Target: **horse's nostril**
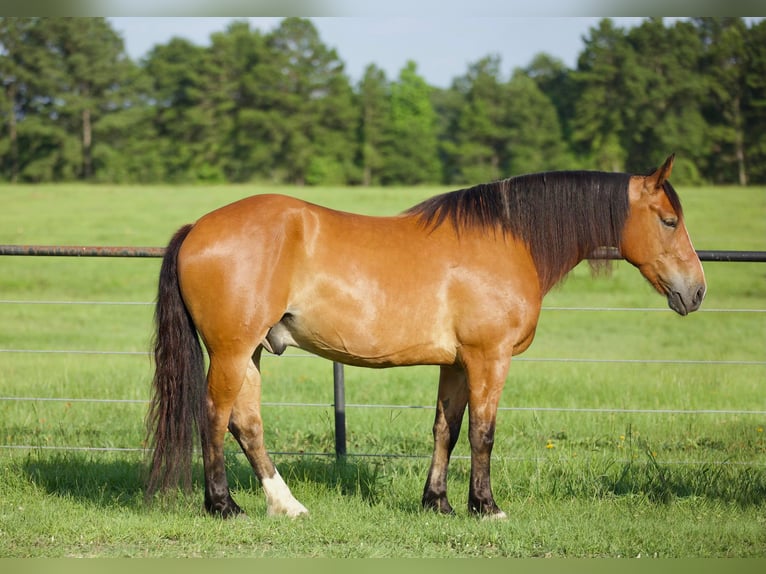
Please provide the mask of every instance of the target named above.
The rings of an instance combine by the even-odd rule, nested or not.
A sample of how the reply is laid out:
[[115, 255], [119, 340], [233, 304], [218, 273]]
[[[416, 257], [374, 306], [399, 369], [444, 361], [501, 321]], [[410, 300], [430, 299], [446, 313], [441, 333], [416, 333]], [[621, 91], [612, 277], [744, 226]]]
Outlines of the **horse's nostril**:
[[704, 297], [705, 292], [705, 288], [701, 286], [700, 286], [696, 292], [693, 298], [693, 303], [695, 307], [699, 307], [701, 304]]

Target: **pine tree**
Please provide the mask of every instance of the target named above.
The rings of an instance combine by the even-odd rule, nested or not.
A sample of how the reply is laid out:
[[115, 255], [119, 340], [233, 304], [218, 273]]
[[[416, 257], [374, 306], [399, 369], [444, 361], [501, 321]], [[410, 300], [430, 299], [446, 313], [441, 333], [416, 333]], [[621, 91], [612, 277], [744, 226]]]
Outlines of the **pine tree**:
[[711, 151], [708, 175], [715, 181], [738, 181], [741, 186], [747, 184], [747, 175], [745, 163], [745, 129], [743, 107], [746, 85], [745, 77], [746, 51], [746, 27], [742, 18], [697, 18], [695, 21], [704, 45], [704, 53], [701, 74], [708, 79], [705, 112], [709, 128], [709, 134], [714, 146]]
[[571, 165], [555, 106], [530, 77], [521, 69], [516, 69], [513, 74], [507, 88], [507, 158], [507, 170], [510, 175], [567, 168]]
[[158, 135], [155, 123], [156, 111], [151, 79], [144, 69], [132, 62], [127, 62], [118, 89], [111, 92], [105, 105], [106, 109], [93, 127], [93, 156], [94, 180], [101, 182], [124, 183], [153, 183], [165, 180], [166, 159], [161, 139]]
[[383, 152], [383, 145], [386, 122], [390, 114], [389, 93], [389, 87], [385, 72], [371, 63], [366, 69], [358, 88], [358, 98], [361, 115], [359, 134], [360, 163], [362, 170], [362, 184], [366, 186], [380, 183], [380, 171], [384, 163]]
[[752, 184], [757, 183], [762, 185], [766, 183], [766, 20], [762, 20], [749, 28], [746, 33], [745, 50], [745, 68], [743, 100], [742, 108], [744, 129], [745, 157], [748, 181]]
[[460, 117], [465, 106], [465, 87], [460, 85], [460, 78], [456, 78], [449, 89], [432, 88], [430, 96], [431, 103], [437, 118], [436, 128], [441, 175], [443, 183], [455, 184], [466, 183], [460, 167], [460, 151], [457, 143], [459, 139], [459, 125]]
[[700, 181], [699, 169], [703, 166], [706, 151], [705, 122], [701, 112], [701, 102], [704, 97], [704, 84], [698, 76], [698, 63], [702, 49], [694, 27], [688, 22], [679, 22], [667, 28], [662, 18], [651, 18], [628, 31], [626, 38], [635, 56], [626, 61], [622, 72], [626, 87], [623, 115], [624, 129], [622, 140], [628, 159], [626, 165], [627, 171], [648, 171], [662, 158], [675, 151], [679, 155], [673, 171], [675, 182], [696, 183]]
[[8, 137], [2, 141], [8, 143], [0, 153], [4, 158], [7, 175], [12, 181], [46, 181], [54, 179], [75, 179], [77, 170], [77, 140], [72, 138], [63, 122], [57, 121], [60, 116], [58, 108], [59, 101], [55, 96], [58, 92], [55, 82], [57, 61], [51, 50], [52, 42], [43, 18], [2, 18], [0, 62], [4, 90], [3, 123], [7, 127]]
[[155, 124], [160, 142], [161, 155], [164, 159], [166, 177], [172, 181], [223, 181], [224, 177], [218, 163], [221, 141], [211, 89], [213, 72], [209, 51], [182, 38], [173, 38], [167, 44], [155, 46], [146, 59], [145, 68], [152, 80], [152, 90], [155, 101]]
[[51, 81], [55, 86], [55, 92], [48, 95], [55, 100], [56, 113], [69, 130], [77, 128], [80, 133], [81, 155], [80, 178], [90, 179], [93, 174], [92, 152], [93, 146], [93, 125], [104, 111], [109, 92], [119, 86], [127, 64], [122, 40], [104, 18], [41, 18], [37, 27], [52, 59], [47, 69]]
[[550, 100], [556, 108], [563, 135], [567, 142], [571, 142], [572, 129], [571, 124], [575, 112], [576, 90], [571, 72], [562, 61], [545, 53], [539, 53], [533, 57], [531, 62], [524, 70], [527, 75], [534, 80], [538, 87]]
[[626, 66], [635, 65], [631, 59], [635, 57], [626, 41], [624, 31], [615, 27], [612, 19], [602, 19], [597, 28], [591, 28], [589, 36], [584, 39], [585, 47], [578, 59], [577, 69], [573, 74], [578, 96], [575, 106], [575, 115], [572, 121], [572, 139], [577, 153], [585, 158], [585, 163], [596, 168], [611, 171], [624, 171], [627, 155], [621, 140], [625, 129], [623, 115], [626, 93], [623, 71]]
[[468, 73], [463, 77], [455, 81], [455, 88], [462, 92], [464, 104], [461, 108], [453, 138], [455, 144], [454, 160], [459, 171], [458, 182], [465, 183], [488, 181], [500, 179], [503, 171], [507, 166], [507, 151], [508, 125], [506, 108], [509, 95], [505, 86], [500, 77], [501, 60], [499, 56], [489, 56], [469, 65]]
[[34, 81], [27, 61], [28, 42], [26, 38], [31, 27], [36, 23], [36, 19], [8, 17], [0, 17], [0, 80], [3, 86], [0, 95], [3, 121], [7, 137], [3, 140], [8, 143], [0, 148], [0, 153], [3, 157], [0, 170], [12, 183], [18, 180], [20, 168], [19, 161], [18, 132], [17, 119], [21, 111], [25, 97], [30, 92], [30, 82]]
[[245, 182], [254, 179], [269, 179], [274, 163], [274, 143], [270, 139], [271, 130], [264, 118], [264, 110], [270, 106], [264, 67], [270, 59], [265, 37], [260, 31], [251, 29], [248, 21], [234, 21], [222, 32], [211, 35], [210, 58], [211, 62], [210, 71], [212, 75], [208, 84], [211, 91], [211, 101], [216, 121], [216, 138], [219, 142], [218, 163], [228, 181]]
[[322, 42], [316, 29], [309, 19], [286, 17], [268, 38], [272, 59], [271, 88], [276, 94], [273, 110], [279, 115], [279, 123], [274, 125], [282, 144], [276, 157], [288, 181], [300, 184], [341, 183], [354, 176], [355, 156], [355, 141], [354, 134], [358, 121], [352, 90], [342, 62], [334, 49], [330, 49]]
[[440, 181], [440, 169], [438, 153], [437, 126], [436, 116], [430, 100], [430, 89], [423, 78], [418, 75], [416, 62], [410, 60], [400, 72], [398, 79], [391, 86], [391, 101], [390, 116], [385, 146], [386, 158], [382, 172], [382, 182], [410, 185], [421, 183], [432, 183]]

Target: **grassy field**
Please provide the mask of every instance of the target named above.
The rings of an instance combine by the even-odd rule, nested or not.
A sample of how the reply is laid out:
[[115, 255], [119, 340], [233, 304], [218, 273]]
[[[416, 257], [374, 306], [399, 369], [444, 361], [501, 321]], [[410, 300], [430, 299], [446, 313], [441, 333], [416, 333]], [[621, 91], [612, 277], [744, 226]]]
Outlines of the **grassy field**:
[[[159, 260], [0, 257], [0, 557], [129, 556], [527, 557], [554, 556], [765, 557], [766, 543], [766, 313], [745, 313], [742, 309], [766, 309], [766, 264], [707, 263], [708, 295], [701, 312], [682, 319], [674, 314], [632, 267], [619, 262], [610, 275], [593, 278], [586, 264], [579, 267], [547, 297], [534, 345], [513, 363], [501, 404], [493, 461], [493, 485], [498, 503], [510, 516], [505, 522], [485, 522], [469, 516], [466, 507], [469, 464], [465, 432], [458, 445], [449, 480], [456, 517], [441, 517], [419, 510], [419, 499], [428, 465], [437, 370], [431, 367], [383, 370], [345, 369], [349, 459], [337, 464], [333, 455], [331, 363], [299, 356], [264, 358], [264, 413], [267, 443], [281, 472], [311, 515], [298, 521], [266, 518], [262, 490], [232, 440], [229, 444], [229, 471], [235, 497], [250, 519], [223, 522], [202, 513], [201, 467], [197, 465], [195, 493], [148, 507], [143, 502], [143, 422], [151, 372], [148, 350]], [[0, 244], [164, 245], [177, 227], [226, 202], [270, 189], [250, 187], [97, 187], [65, 186], [0, 187]], [[697, 249], [766, 250], [766, 188], [681, 188], [689, 229]], [[283, 188], [276, 190], [333, 207], [373, 214], [394, 214], [441, 189], [341, 189]], [[571, 307], [638, 308], [652, 311], [578, 311]], [[60, 302], [131, 302], [125, 305], [53, 303]], [[635, 360], [656, 362], [592, 362], [587, 359]], [[39, 349], [85, 353], [8, 352]]]

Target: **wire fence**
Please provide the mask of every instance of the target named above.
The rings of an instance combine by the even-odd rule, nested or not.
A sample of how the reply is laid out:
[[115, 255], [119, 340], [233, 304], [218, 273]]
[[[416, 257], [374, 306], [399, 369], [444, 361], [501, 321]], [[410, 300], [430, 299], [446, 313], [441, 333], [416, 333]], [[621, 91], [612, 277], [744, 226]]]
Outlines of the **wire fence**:
[[[318, 408], [335, 410], [335, 452], [309, 452], [269, 451], [274, 455], [381, 457], [388, 458], [422, 458], [428, 456], [416, 454], [346, 453], [345, 409], [434, 410], [434, 405], [345, 403], [343, 367], [335, 362], [333, 368], [334, 402], [262, 402], [263, 406], [285, 408]], [[131, 248], [121, 247], [37, 246], [16, 246], [0, 245], [0, 255], [24, 255], [80, 257], [161, 257], [165, 249], [150, 247]], [[766, 416], [766, 410], [754, 409], [658, 409], [636, 408], [589, 408], [546, 406], [519, 406], [515, 407], [500, 407], [499, 411], [618, 414]], [[653, 365], [766, 366], [766, 360], [661, 359], [548, 357], [516, 357], [516, 362], [543, 363], [639, 364]], [[75, 349], [0, 348], [0, 354], [81, 355], [104, 355], [148, 357], [149, 351]], [[78, 397], [0, 396], [0, 402], [63, 403], [148, 404], [148, 400]], [[155, 303], [148, 301], [49, 300], [0, 299], [0, 305], [121, 306], [150, 306]], [[0, 444], [0, 450], [23, 450], [144, 453], [145, 448], [133, 447]], [[632, 313], [671, 313], [666, 308], [600, 307], [542, 307], [545, 312]], [[766, 252], [698, 251], [701, 260], [732, 262], [766, 262]], [[766, 309], [750, 308], [703, 308], [700, 313], [721, 313], [764, 314]], [[286, 353], [282, 358], [292, 359], [320, 357], [304, 353]], [[619, 257], [607, 251], [598, 258], [615, 259]], [[679, 464], [708, 464], [708, 462], [670, 461]], [[719, 464], [753, 464], [728, 460]]]
[[[497, 410], [511, 412], [544, 412], [618, 414], [679, 414], [698, 415], [702, 414], [719, 415], [766, 415], [766, 410], [720, 409], [661, 409], [627, 408], [548, 407], [538, 406], [516, 407], [501, 407]], [[33, 402], [91, 403], [136, 404], [148, 405], [150, 401], [143, 399], [118, 399], [59, 397], [8, 396], [0, 396], [0, 402]], [[427, 410], [434, 410], [434, 405], [381, 404], [371, 403], [344, 403], [347, 408], [369, 409], [404, 410], [418, 409]], [[333, 408], [335, 403], [283, 402], [271, 402], [265, 401], [260, 404], [267, 407], [310, 408]]]

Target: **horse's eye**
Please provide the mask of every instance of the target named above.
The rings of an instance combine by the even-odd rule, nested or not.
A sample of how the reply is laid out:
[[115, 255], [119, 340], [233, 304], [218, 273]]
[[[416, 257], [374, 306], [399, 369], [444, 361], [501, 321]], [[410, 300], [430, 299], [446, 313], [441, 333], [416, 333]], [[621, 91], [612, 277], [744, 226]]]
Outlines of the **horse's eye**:
[[678, 220], [674, 218], [665, 218], [667, 219], [662, 219], [662, 222], [666, 227], [674, 229], [676, 228], [678, 224]]

